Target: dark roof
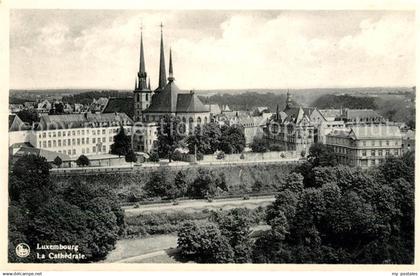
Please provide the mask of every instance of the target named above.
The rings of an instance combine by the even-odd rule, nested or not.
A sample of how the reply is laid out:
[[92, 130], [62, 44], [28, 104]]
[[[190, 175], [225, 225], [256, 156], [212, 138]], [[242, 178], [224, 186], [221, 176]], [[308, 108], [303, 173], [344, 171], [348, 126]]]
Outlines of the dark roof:
[[190, 113], [209, 112], [209, 108], [205, 106], [197, 96], [195, 93], [190, 93], [188, 94], [178, 94], [176, 111], [179, 112], [186, 113]]
[[118, 125], [120, 122], [128, 124], [132, 124], [134, 122], [124, 113], [117, 113], [99, 114], [85, 113], [83, 114], [74, 114], [52, 115], [41, 115], [40, 122], [38, 127], [45, 130], [48, 129], [67, 129], [74, 128], [87, 127], [101, 124], [110, 125]]
[[110, 98], [102, 112], [103, 113], [115, 113], [115, 112], [119, 113], [123, 113], [127, 114], [130, 118], [133, 118], [134, 114], [134, 99], [130, 97], [131, 98]]
[[17, 151], [14, 155], [16, 157], [20, 157], [24, 155], [27, 155], [31, 154], [44, 157], [46, 158], [47, 162], [53, 162], [54, 160], [57, 156], [61, 158], [63, 162], [64, 161], [70, 161], [71, 159], [67, 154], [55, 152], [37, 148], [26, 147], [22, 147], [21, 149]]
[[153, 95], [152, 100], [150, 106], [143, 113], [190, 113], [209, 112], [209, 108], [205, 106], [197, 96], [194, 92], [186, 93], [180, 93], [179, 89], [173, 81], [169, 81], [166, 85], [163, 91]]
[[179, 89], [173, 81], [167, 83], [162, 91], [153, 95], [152, 100], [150, 106], [143, 112], [147, 113], [151, 113], [158, 112], [158, 113], [165, 112], [175, 113], [176, 111], [177, 99], [178, 94], [180, 91]]
[[380, 115], [375, 111], [371, 109], [346, 109], [345, 114], [346, 119], [354, 119], [367, 118], [371, 118], [382, 119], [382, 116]]
[[26, 123], [21, 120], [16, 114], [13, 114], [9, 115], [9, 131], [15, 131], [26, 130], [30, 129], [30, 126]]

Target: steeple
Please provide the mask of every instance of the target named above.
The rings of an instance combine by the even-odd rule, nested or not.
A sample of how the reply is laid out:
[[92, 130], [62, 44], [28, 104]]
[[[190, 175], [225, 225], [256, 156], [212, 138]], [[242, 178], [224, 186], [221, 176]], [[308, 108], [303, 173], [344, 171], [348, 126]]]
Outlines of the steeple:
[[172, 57], [172, 53], [170, 48], [169, 66], [169, 75], [168, 80], [169, 82], [173, 82], [175, 78], [173, 76], [173, 72]]
[[166, 77], [165, 60], [164, 55], [163, 36], [163, 25], [162, 22], [160, 26], [161, 28], [161, 34], [160, 53], [160, 58], [159, 77], [159, 82], [157, 90], [160, 91], [165, 87], [166, 83]]
[[142, 90], [143, 90], [147, 89], [147, 75], [145, 67], [144, 50], [143, 45], [142, 32], [142, 28], [144, 27], [141, 27], [140, 49], [140, 54], [139, 69], [138, 76], [139, 82], [137, 88], [137, 89]]

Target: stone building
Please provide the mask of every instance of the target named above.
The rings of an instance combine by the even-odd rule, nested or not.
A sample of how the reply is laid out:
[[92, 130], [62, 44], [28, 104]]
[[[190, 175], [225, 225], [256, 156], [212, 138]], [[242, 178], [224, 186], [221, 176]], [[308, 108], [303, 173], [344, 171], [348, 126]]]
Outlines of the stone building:
[[335, 130], [326, 135], [326, 144], [333, 150], [337, 157], [340, 164], [352, 166], [368, 167], [377, 165], [383, 162], [388, 155], [399, 156], [402, 154], [402, 142], [401, 138], [402, 138], [399, 128], [395, 126], [383, 125], [373, 126], [375, 125], [360, 125], [358, 126], [354, 126], [349, 129], [339, 130]]

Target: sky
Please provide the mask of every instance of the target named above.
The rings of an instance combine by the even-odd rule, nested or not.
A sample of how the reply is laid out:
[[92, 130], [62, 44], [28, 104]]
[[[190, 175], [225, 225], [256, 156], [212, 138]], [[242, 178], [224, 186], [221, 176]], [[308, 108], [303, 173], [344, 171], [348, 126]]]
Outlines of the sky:
[[146, 69], [153, 89], [157, 87], [159, 64], [160, 22], [164, 24], [163, 28], [166, 64], [168, 70], [169, 49], [172, 49], [175, 82], [182, 89], [263, 89], [395, 86], [411, 86], [415, 84], [415, 13], [408, 11], [308, 11], [262, 10], [255, 11], [181, 10], [172, 11], [140, 10], [10, 10], [10, 89], [74, 88], [133, 89], [139, 61], [140, 27], [143, 26], [143, 34]]

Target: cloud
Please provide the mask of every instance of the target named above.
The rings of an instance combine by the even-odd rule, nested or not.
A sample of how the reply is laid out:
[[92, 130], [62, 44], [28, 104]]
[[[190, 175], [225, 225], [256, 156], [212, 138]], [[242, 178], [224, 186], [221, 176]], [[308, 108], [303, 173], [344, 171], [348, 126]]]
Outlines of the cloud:
[[[30, 35], [18, 36], [22, 33], [27, 34], [28, 23], [26, 17], [19, 16], [11, 23], [15, 34], [11, 34], [11, 87], [37, 88], [42, 87], [91, 87], [132, 89], [138, 65], [140, 21], [145, 27], [143, 34], [146, 58], [146, 67], [153, 86], [157, 84], [160, 34], [159, 23], [164, 21], [166, 59], [171, 46], [173, 50], [175, 77], [180, 89], [269, 88], [412, 85], [415, 81], [415, 31], [414, 14], [407, 12], [271, 12], [228, 12], [206, 11], [141, 12], [101, 13], [108, 20], [96, 21], [91, 18], [95, 13], [91, 11], [87, 14], [71, 12], [71, 20], [62, 14], [56, 20], [44, 21]], [[86, 24], [83, 28], [80, 24], [74, 25], [76, 15]]]

